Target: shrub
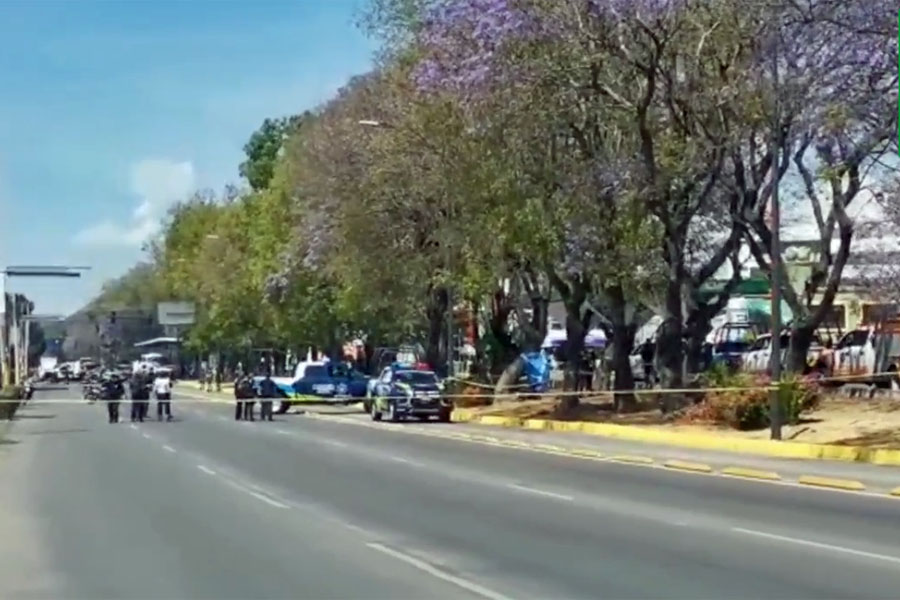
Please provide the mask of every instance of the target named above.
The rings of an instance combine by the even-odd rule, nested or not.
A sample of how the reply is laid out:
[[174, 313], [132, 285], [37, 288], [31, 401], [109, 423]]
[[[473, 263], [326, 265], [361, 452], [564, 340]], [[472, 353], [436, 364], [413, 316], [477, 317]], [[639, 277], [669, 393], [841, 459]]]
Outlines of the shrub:
[[0, 389], [0, 420], [11, 420], [19, 406], [22, 396], [22, 392], [21, 388], [11, 386]]
[[[703, 385], [707, 389], [701, 401], [685, 411], [681, 420], [685, 422], [725, 425], [740, 430], [751, 430], [769, 427], [769, 386], [772, 380], [767, 376], [756, 376], [744, 373], [729, 374], [713, 371], [708, 376]], [[816, 407], [820, 399], [819, 387], [811, 378], [788, 376], [781, 384], [779, 394], [784, 422], [790, 424], [797, 423], [802, 414]], [[720, 392], [714, 388], [723, 388]]]

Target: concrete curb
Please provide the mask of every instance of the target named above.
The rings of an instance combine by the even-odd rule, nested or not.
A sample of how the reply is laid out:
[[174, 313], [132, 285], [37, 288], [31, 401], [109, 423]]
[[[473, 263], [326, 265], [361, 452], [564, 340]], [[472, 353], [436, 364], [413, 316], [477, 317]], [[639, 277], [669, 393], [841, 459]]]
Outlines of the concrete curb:
[[824, 487], [853, 491], [862, 491], [866, 489], [864, 484], [857, 481], [826, 477], [803, 475], [798, 478], [798, 483], [805, 485]]
[[574, 432], [631, 441], [673, 445], [696, 449], [727, 451], [783, 458], [825, 460], [837, 460], [847, 462], [861, 462], [882, 465], [900, 466], [900, 450], [876, 448], [861, 446], [847, 446], [779, 441], [723, 438], [714, 434], [674, 432], [635, 426], [575, 421], [560, 421], [541, 419], [525, 419], [492, 415], [478, 415], [467, 409], [455, 409], [452, 421], [506, 427], [512, 427], [560, 432]]
[[754, 481], [761, 483], [795, 485], [849, 492], [860, 492], [870, 496], [900, 499], [900, 487], [885, 492], [868, 490], [862, 482], [811, 475], [801, 475], [785, 477], [775, 472], [736, 466], [717, 466], [681, 460], [629, 454], [607, 455], [593, 448], [577, 447], [568, 447], [481, 435], [449, 430], [433, 430], [401, 426], [385, 427], [389, 424], [349, 419], [343, 416], [312, 413], [305, 413], [304, 417], [394, 432], [440, 438], [460, 442], [480, 444], [512, 450], [518, 450], [576, 459], [616, 463], [645, 468], [658, 468], [693, 475], [707, 475]]

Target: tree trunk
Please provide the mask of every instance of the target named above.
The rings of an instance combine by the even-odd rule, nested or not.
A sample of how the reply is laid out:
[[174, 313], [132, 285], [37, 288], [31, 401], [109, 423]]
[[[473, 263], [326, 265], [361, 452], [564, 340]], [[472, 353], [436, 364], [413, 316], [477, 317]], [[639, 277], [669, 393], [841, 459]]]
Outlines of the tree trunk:
[[521, 355], [520, 355], [507, 366], [502, 373], [495, 386], [494, 393], [497, 394], [501, 394], [505, 393], [506, 389], [517, 382], [523, 370], [525, 362]]
[[571, 392], [577, 391], [578, 378], [587, 330], [583, 322], [582, 307], [567, 303], [566, 310], [566, 327], [567, 339], [565, 349], [566, 363], [564, 377], [564, 390], [565, 394], [559, 408], [564, 412], [575, 408], [579, 403], [579, 397]]
[[680, 282], [669, 280], [667, 284], [662, 319], [657, 338], [657, 361], [659, 365], [659, 372], [664, 389], [682, 388], [683, 382], [683, 317], [681, 291]]
[[612, 337], [612, 371], [615, 375], [613, 401], [616, 412], [627, 412], [634, 409], [636, 404], [634, 393], [620, 393], [625, 390], [634, 390], [634, 379], [629, 360], [629, 356], [632, 350], [637, 327], [634, 323], [627, 323], [622, 319], [613, 320]]
[[815, 334], [815, 327], [809, 324], [801, 323], [791, 329], [791, 337], [787, 351], [786, 370], [788, 373], [799, 374], [803, 374], [807, 365], [807, 355]]
[[428, 326], [428, 331], [426, 349], [426, 361], [435, 371], [441, 373], [445, 371], [446, 360], [442, 360], [442, 352], [445, 340], [448, 349], [451, 343], [447, 340], [446, 321], [448, 306], [448, 296], [446, 290], [442, 288], [432, 292], [427, 312]]

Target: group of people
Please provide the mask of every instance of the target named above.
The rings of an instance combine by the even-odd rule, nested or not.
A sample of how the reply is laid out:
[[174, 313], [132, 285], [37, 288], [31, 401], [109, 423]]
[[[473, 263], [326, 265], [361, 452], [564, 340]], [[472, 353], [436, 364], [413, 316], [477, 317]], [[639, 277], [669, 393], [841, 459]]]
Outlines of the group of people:
[[[157, 398], [157, 419], [162, 421], [164, 414], [167, 421], [172, 421], [171, 406], [171, 390], [172, 384], [171, 375], [166, 369], [156, 372], [152, 369], [135, 371], [128, 383], [131, 402], [131, 421], [143, 422], [147, 416], [151, 394]], [[100, 395], [107, 405], [109, 423], [119, 423], [119, 405], [125, 394], [124, 379], [119, 375], [109, 374], [104, 376], [100, 382]]]
[[172, 421], [171, 406], [171, 390], [172, 384], [170, 371], [164, 370], [156, 371], [152, 368], [133, 373], [129, 386], [131, 398], [131, 421], [143, 422], [147, 416], [151, 394], [155, 396], [157, 401], [157, 420], [162, 421], [164, 414], [167, 421]]
[[254, 421], [254, 408], [258, 397], [260, 404], [260, 420], [267, 421], [273, 421], [273, 404], [278, 395], [278, 389], [268, 372], [260, 382], [258, 388], [254, 385], [252, 376], [239, 374], [235, 381], [234, 390], [236, 405], [235, 420]]

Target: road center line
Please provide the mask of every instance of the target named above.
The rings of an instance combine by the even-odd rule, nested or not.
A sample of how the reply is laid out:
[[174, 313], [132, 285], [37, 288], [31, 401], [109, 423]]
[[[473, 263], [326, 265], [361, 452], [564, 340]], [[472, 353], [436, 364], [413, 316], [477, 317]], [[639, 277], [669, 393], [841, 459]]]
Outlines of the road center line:
[[322, 443], [335, 447], [344, 448], [348, 447], [346, 443], [341, 442], [334, 440], [326, 439], [321, 441], [323, 442]]
[[236, 481], [234, 481], [228, 478], [224, 478], [224, 481], [231, 487], [235, 489], [251, 496], [269, 505], [277, 508], [286, 509], [290, 508], [287, 504], [277, 501], [259, 492], [254, 490], [247, 486]]
[[509, 600], [506, 596], [463, 578], [446, 573], [440, 570], [424, 561], [404, 553], [395, 550], [376, 542], [369, 542], [366, 546], [406, 563], [434, 577], [457, 586], [482, 597], [492, 600]]
[[778, 535], [765, 532], [741, 528], [732, 528], [732, 531], [798, 545], [813, 547], [826, 550], [894, 563], [900, 564], [900, 557], [886, 555], [864, 551], [812, 541]]
[[215, 476], [216, 472], [213, 470], [203, 465], [197, 465], [197, 468], [201, 471], [209, 475]]
[[143, 437], [146, 439], [152, 439], [152, 438], [149, 434], [145, 433], [143, 433], [142, 436]]
[[167, 451], [172, 453], [176, 453], [176, 450], [172, 447], [168, 445], [163, 445], [163, 449]]
[[389, 459], [395, 462], [411, 465], [411, 466], [424, 467], [423, 463], [400, 457], [393, 456]]
[[552, 492], [515, 484], [510, 484], [506, 487], [520, 491], [542, 496], [553, 498], [566, 501], [572, 501], [575, 499], [571, 496], [565, 495]]
[[284, 435], [291, 435], [291, 432], [283, 429], [278, 429], [274, 432], [277, 434]]
[[137, 430], [137, 426], [135, 424], [131, 424], [129, 425], [130, 429]]
[[244, 490], [249, 494], [254, 497], [274, 507], [288, 510], [289, 506], [283, 503], [279, 502], [264, 495], [258, 492], [251, 490]]

